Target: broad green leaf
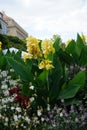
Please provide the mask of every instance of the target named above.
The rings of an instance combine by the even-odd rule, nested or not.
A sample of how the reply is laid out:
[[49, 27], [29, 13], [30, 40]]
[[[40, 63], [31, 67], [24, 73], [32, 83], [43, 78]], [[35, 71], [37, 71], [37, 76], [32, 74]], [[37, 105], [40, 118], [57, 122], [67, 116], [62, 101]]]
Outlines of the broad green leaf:
[[60, 59], [60, 61], [68, 64], [74, 63], [73, 62], [72, 56], [71, 56], [66, 52], [61, 49], [60, 49], [58, 53], [58, 55]]
[[73, 54], [75, 52], [75, 48], [76, 44], [74, 40], [71, 40], [67, 47], [66, 47], [65, 51], [69, 54]]
[[79, 63], [82, 67], [83, 66], [87, 65], [87, 46], [84, 46], [84, 47], [81, 52], [81, 54], [79, 59]]
[[38, 77], [38, 79], [42, 81], [42, 82], [46, 82], [47, 80], [47, 71], [45, 70], [43, 70], [43, 73], [42, 71]]
[[55, 50], [57, 53], [60, 48], [60, 39], [58, 38], [56, 38], [54, 42], [54, 45], [53, 45], [55, 49]]
[[64, 88], [64, 89], [61, 90], [59, 96], [59, 98], [65, 98], [63, 99], [73, 98], [81, 89], [82, 91], [83, 86], [84, 87], [86, 79], [85, 72], [86, 71], [81, 71], [77, 73], [72, 80], [69, 80], [71, 81], [67, 84], [66, 85]]
[[54, 100], [52, 99], [57, 99], [60, 91], [61, 89], [62, 84], [64, 83], [64, 79], [62, 78], [63, 72], [62, 73], [63, 69], [62, 71], [62, 66], [60, 61], [57, 55], [56, 57], [55, 55], [54, 60], [54, 68], [49, 78], [50, 80], [49, 79], [50, 92], [49, 91], [51, 99]]
[[29, 69], [25, 68], [27, 67], [23, 65], [25, 64], [22, 64], [11, 57], [7, 57], [7, 60], [10, 65], [15, 71], [15, 72], [19, 74], [22, 79], [23, 80], [29, 82], [33, 79], [33, 77]]
[[84, 45], [84, 43], [79, 34], [77, 34], [76, 47], [76, 51], [78, 55], [79, 57], [80, 55], [80, 54]]
[[61, 90], [59, 96], [59, 98], [63, 99], [67, 99], [75, 97], [75, 96], [80, 88], [80, 86], [78, 85], [74, 85], [70, 87], [66, 87], [66, 88]]
[[75, 85], [79, 85], [80, 86], [80, 90], [81, 89], [84, 87], [86, 79], [86, 76], [85, 71], [81, 71], [77, 73], [72, 80], [71, 79], [68, 85], [68, 87], [74, 86]]

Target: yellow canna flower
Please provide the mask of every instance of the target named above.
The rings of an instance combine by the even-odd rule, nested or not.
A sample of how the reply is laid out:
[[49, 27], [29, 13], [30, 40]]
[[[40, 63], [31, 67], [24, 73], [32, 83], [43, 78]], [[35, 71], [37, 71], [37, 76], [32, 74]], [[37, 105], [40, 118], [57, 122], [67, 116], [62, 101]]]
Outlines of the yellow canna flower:
[[52, 66], [52, 61], [48, 60], [44, 60], [40, 62], [42, 63], [39, 64], [39, 69], [44, 69], [49, 70], [54, 68], [53, 64]]
[[44, 59], [45, 57], [46, 59], [49, 54], [50, 53], [54, 53], [55, 51], [54, 47], [53, 46], [53, 42], [50, 40], [46, 39], [42, 41], [41, 46], [42, 51], [44, 55]]
[[30, 36], [26, 39], [27, 41], [27, 51], [31, 56], [32, 54], [32, 58], [36, 58], [35, 59], [42, 56], [41, 51], [39, 47], [39, 40], [31, 36]]
[[25, 63], [27, 59], [31, 59], [32, 57], [33, 56], [26, 53], [23, 55], [23, 58]]

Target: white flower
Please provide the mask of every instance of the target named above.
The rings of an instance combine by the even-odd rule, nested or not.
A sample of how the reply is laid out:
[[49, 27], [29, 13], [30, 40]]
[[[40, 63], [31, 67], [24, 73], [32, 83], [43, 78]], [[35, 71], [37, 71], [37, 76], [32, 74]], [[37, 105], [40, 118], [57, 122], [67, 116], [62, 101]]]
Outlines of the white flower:
[[34, 86], [33, 85], [29, 87], [29, 89], [34, 90]]
[[18, 119], [17, 115], [14, 115], [13, 119], [14, 117], [14, 121], [18, 121]]
[[12, 84], [12, 86], [16, 86], [17, 85], [17, 81], [15, 80], [9, 80], [10, 87]]
[[3, 90], [4, 97], [5, 96], [9, 96], [9, 91], [7, 90]]
[[6, 77], [7, 76], [7, 72], [6, 71], [2, 71], [1, 73], [3, 77]]
[[14, 101], [14, 97], [9, 97], [8, 100], [8, 102], [13, 102]]
[[18, 118], [21, 118], [23, 116], [19, 115], [18, 114]]
[[31, 97], [30, 100], [30, 102], [33, 102], [34, 101], [34, 97]]
[[37, 110], [37, 115], [40, 116], [42, 115], [41, 110]]
[[63, 117], [63, 113], [61, 111], [60, 116], [61, 117]]
[[29, 124], [30, 122], [30, 121], [29, 117], [26, 116], [25, 119]]
[[7, 89], [9, 87], [5, 84], [3, 84], [2, 86], [1, 84], [1, 89]]
[[41, 119], [42, 123], [44, 120], [43, 116]]
[[11, 109], [12, 110], [16, 109], [12, 106]]
[[14, 69], [10, 69], [10, 72], [14, 72]]
[[7, 79], [11, 79], [11, 76], [7, 76]]
[[21, 112], [21, 108], [19, 107], [18, 107], [15, 109], [19, 112]]
[[50, 111], [50, 104], [47, 104], [47, 110]]
[[8, 122], [8, 118], [6, 116], [5, 121]]
[[8, 102], [8, 100], [3, 98], [2, 97], [2, 102], [3, 104]]
[[6, 105], [3, 105], [3, 108], [6, 108]]

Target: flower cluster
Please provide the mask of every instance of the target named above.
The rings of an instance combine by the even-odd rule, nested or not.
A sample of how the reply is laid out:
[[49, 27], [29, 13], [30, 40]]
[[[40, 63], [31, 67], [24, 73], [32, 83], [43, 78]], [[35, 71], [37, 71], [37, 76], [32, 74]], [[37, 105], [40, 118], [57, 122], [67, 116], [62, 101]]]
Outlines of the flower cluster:
[[[12, 130], [18, 129], [18, 130], [31, 128], [31, 126], [34, 127], [32, 126], [37, 126], [37, 125], [39, 122], [38, 116], [32, 115], [32, 119], [31, 116], [31, 112], [30, 114], [31, 108], [29, 103], [31, 103], [35, 100], [34, 99], [32, 96], [30, 99], [26, 97], [21, 94], [21, 89], [22, 88], [18, 87], [18, 83], [19, 85], [20, 86], [22, 85], [20, 84], [19, 83], [22, 81], [19, 82], [20, 79], [12, 79], [12, 76], [11, 76], [14, 72], [14, 70], [12, 69], [10, 69], [10, 72], [6, 70], [0, 70], [0, 129], [4, 129], [2, 130], [9, 129], [9, 130], [14, 129]], [[33, 90], [34, 88], [34, 86], [30, 86], [30, 88], [28, 89]], [[15, 86], [17, 87], [14, 87]]]
[[[0, 129], [4, 129], [3, 130], [7, 129], [11, 130], [11, 129], [15, 130], [28, 129], [32, 130], [32, 129], [36, 130], [41, 129], [49, 129], [56, 130], [54, 129], [61, 130], [77, 130], [81, 129], [86, 130], [87, 128], [87, 109], [82, 104], [80, 105], [72, 105], [68, 107], [65, 106], [65, 104], [64, 100], [61, 100], [62, 107], [61, 107], [56, 104], [52, 109], [50, 105], [51, 104], [47, 104], [47, 108], [41, 108], [39, 105], [35, 111], [34, 111], [31, 105], [31, 103], [36, 103], [32, 101], [34, 101], [34, 97], [28, 98], [27, 98], [22, 95], [21, 94], [21, 89], [22, 88], [18, 87], [19, 81], [20, 79], [17, 80], [16, 78], [14, 81], [9, 73], [9, 71], [1, 70], [0, 71], [0, 90], [1, 88], [0, 95]], [[30, 82], [30, 85], [29, 90], [33, 91], [35, 89], [33, 85]], [[10, 72], [12, 73], [14, 72], [11, 68]], [[21, 84], [20, 85], [21, 87]], [[17, 87], [14, 87], [15, 86]]]
[[54, 53], [55, 51], [55, 49], [54, 49], [52, 40], [50, 40], [46, 39], [42, 41], [41, 46], [42, 51], [44, 55], [44, 58], [48, 58], [47, 57], [50, 53]]
[[29, 53], [25, 54], [24, 53], [23, 59], [24, 57], [24, 61], [26, 61], [26, 59], [35, 59], [40, 58], [39, 64], [39, 68], [42, 69], [50, 70], [50, 69], [54, 68], [52, 64], [52, 59], [50, 60], [48, 56], [51, 54], [52, 56], [54, 52], [55, 54], [55, 49], [54, 49], [52, 40], [47, 39], [43, 40], [40, 44], [40, 41], [37, 39], [31, 36], [30, 35], [27, 39], [27, 52]]
[[39, 69], [41, 69], [46, 68], [44, 69], [49, 70], [55, 67], [52, 65], [52, 61], [48, 60], [42, 60], [40, 64], [39, 65]]
[[29, 53], [29, 57], [30, 59], [33, 58], [35, 59], [42, 56], [41, 53], [39, 46], [39, 40], [31, 36], [30, 35], [27, 39], [27, 52]]
[[46, 129], [58, 130], [62, 129], [60, 130], [83, 130], [81, 129], [86, 130], [87, 128], [87, 109], [82, 105], [77, 106], [72, 104], [70, 107], [71, 108], [65, 107], [60, 107], [56, 104], [53, 109], [49, 110], [46, 115], [43, 115], [43, 119], [45, 123], [46, 121]]

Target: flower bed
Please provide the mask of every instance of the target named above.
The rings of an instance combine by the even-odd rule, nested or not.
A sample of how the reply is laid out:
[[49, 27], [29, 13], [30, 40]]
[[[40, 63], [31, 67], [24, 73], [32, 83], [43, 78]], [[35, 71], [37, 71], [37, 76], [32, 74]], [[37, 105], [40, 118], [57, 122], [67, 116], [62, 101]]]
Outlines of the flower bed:
[[29, 130], [67, 130], [87, 130], [87, 101], [86, 103], [87, 97], [87, 59], [87, 49], [86, 40], [78, 34], [77, 36], [77, 40], [71, 40], [67, 46], [63, 45], [59, 37], [57, 37], [51, 40], [46, 39], [41, 41], [31, 36], [27, 38], [27, 52], [22, 59], [20, 51], [16, 53], [12, 52], [7, 52], [5, 56], [0, 48], [0, 58], [1, 59], [0, 66], [1, 70], [0, 71], [0, 129], [7, 130], [16, 130], [14, 129], [20, 130], [24, 129]]

